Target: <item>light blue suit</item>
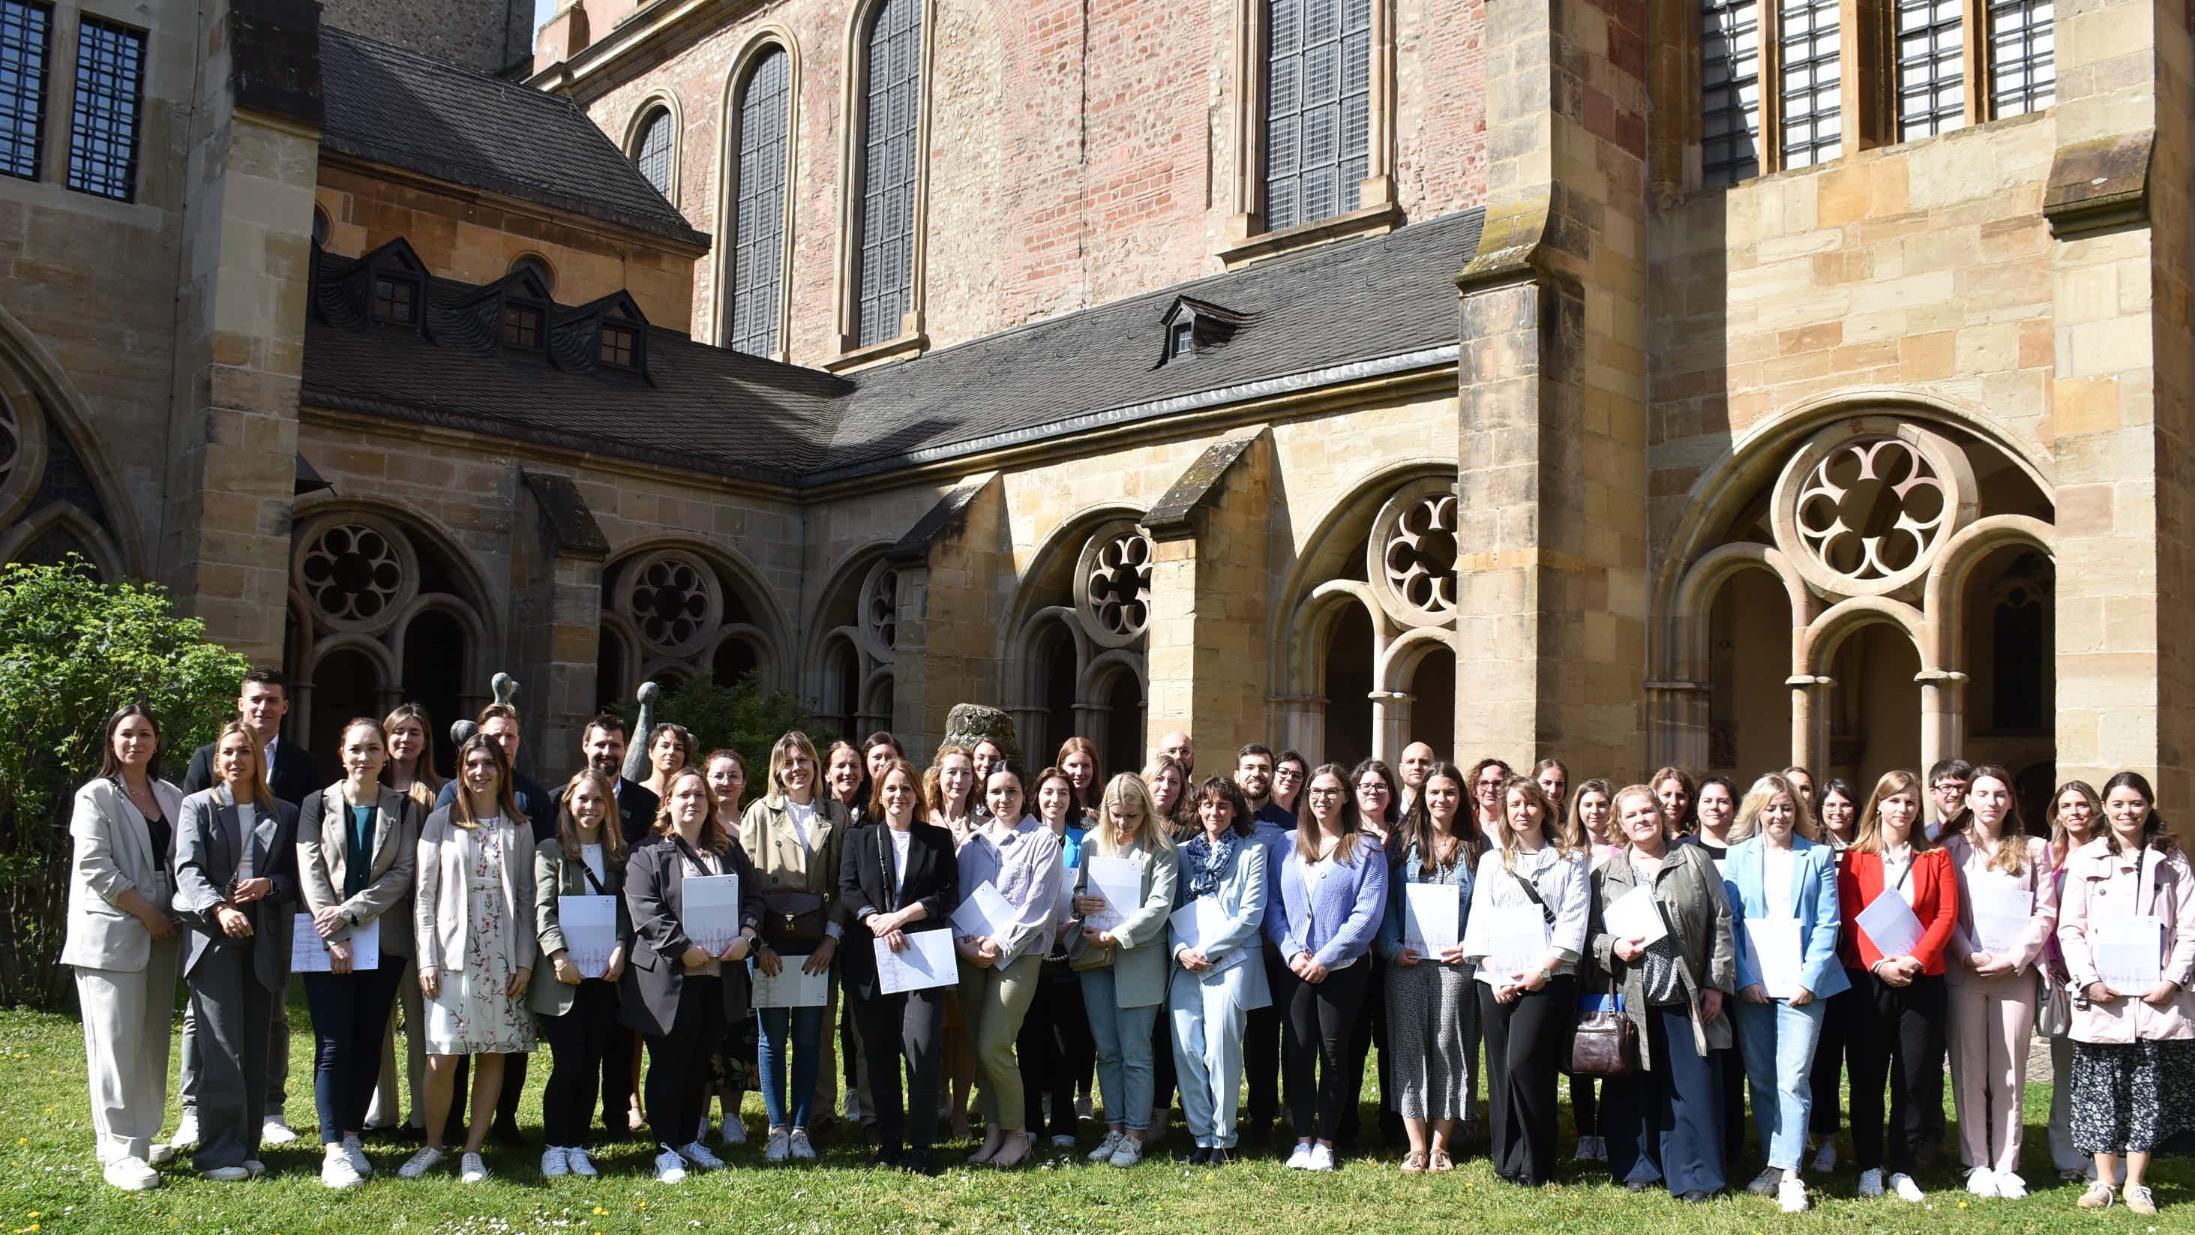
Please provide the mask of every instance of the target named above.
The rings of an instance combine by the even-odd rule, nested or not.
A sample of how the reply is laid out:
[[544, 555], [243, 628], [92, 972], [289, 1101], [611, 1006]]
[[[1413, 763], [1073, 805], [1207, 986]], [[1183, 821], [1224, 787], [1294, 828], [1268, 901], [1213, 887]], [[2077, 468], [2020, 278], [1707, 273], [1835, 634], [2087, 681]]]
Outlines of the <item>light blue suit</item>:
[[[1797, 1168], [1803, 1155], [1811, 1105], [1810, 1070], [1827, 999], [1850, 985], [1836, 951], [1840, 919], [1835, 856], [1830, 848], [1794, 835], [1789, 908], [1770, 904], [1766, 876], [1766, 838], [1758, 834], [1730, 848], [1725, 861], [1725, 875], [1732, 899], [1740, 997], [1736, 1004], [1737, 1027], [1753, 1099], [1754, 1116], [1769, 1166], [1788, 1170]], [[1763, 983], [1762, 965], [1744, 923], [1782, 917], [1796, 918], [1802, 950], [1799, 981], [1814, 997], [1802, 1007], [1780, 998], [1758, 1005], [1741, 998], [1746, 987]]]
[[[1243, 1047], [1249, 1009], [1269, 1006], [1270, 998], [1259, 933], [1267, 902], [1268, 855], [1265, 847], [1251, 839], [1239, 841], [1231, 869], [1211, 895], [1225, 911], [1226, 929], [1202, 942], [1201, 953], [1215, 965], [1240, 953], [1245, 958], [1228, 968], [1193, 973], [1180, 966], [1178, 958], [1172, 964], [1169, 1001], [1177, 1077], [1185, 1119], [1199, 1147], [1235, 1148], [1236, 1120], [1244, 1064]], [[1191, 873], [1184, 861], [1178, 884], [1186, 906]], [[1169, 955], [1174, 956], [1180, 940], [1169, 938]]]

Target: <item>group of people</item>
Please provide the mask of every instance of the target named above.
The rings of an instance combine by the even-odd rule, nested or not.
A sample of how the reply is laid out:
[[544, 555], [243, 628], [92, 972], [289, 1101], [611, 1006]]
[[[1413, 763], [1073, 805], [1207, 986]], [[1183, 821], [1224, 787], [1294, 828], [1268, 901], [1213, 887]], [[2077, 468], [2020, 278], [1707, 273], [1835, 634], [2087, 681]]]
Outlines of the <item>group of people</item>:
[[[396, 1173], [417, 1178], [457, 1151], [462, 1180], [485, 1180], [484, 1139], [512, 1137], [529, 1052], [547, 1040], [543, 1175], [595, 1175], [591, 1145], [646, 1130], [662, 1182], [725, 1165], [712, 1148], [746, 1141], [740, 1105], [751, 1075], [763, 1095], [765, 1163], [814, 1159], [811, 1131], [832, 1114], [842, 1048], [848, 1112], [874, 1137], [877, 1165], [935, 1174], [938, 1135], [984, 1133], [968, 1163], [1008, 1169], [1076, 1139], [1093, 1075], [1106, 1124], [1088, 1159], [1133, 1168], [1166, 1127], [1177, 1092], [1195, 1165], [1223, 1166], [1280, 1120], [1288, 1167], [1327, 1172], [1356, 1129], [1364, 1067], [1377, 1048], [1383, 1127], [1407, 1173], [1451, 1171], [1476, 1123], [1484, 1053], [1487, 1152], [1500, 1178], [1534, 1186], [1557, 1176], [1559, 1076], [1569, 1071], [1576, 1156], [1632, 1189], [1712, 1198], [1742, 1156], [1747, 1086], [1764, 1168], [1747, 1189], [1805, 1210], [1808, 1174], [1833, 1170], [1844, 1079], [1860, 1195], [1924, 1199], [1913, 1176], [1940, 1145], [1946, 1051], [1969, 1193], [2018, 1198], [2025, 1061], [2035, 1031], [2052, 1038], [2054, 1165], [2092, 1182], [2078, 1203], [2153, 1211], [2148, 1160], [2195, 1123], [2195, 879], [2137, 772], [2057, 790], [2042, 835], [2029, 835], [2005, 770], [1956, 762], [1883, 775], [1868, 795], [1793, 767], [1738, 786], [1669, 767], [1621, 789], [1546, 759], [1525, 775], [1492, 758], [1459, 770], [1423, 744], [1348, 768], [1248, 744], [1227, 774], [1197, 781], [1190, 735], [1169, 734], [1145, 770], [1101, 779], [1096, 746], [1074, 737], [1034, 772], [1006, 736], [949, 737], [922, 769], [887, 732], [820, 751], [799, 731], [776, 740], [754, 801], [735, 751], [699, 752], [675, 724], [648, 733], [648, 782], [625, 779], [626, 723], [605, 712], [583, 730], [583, 767], [552, 792], [517, 772], [518, 714], [496, 703], [456, 750], [453, 782], [434, 776], [427, 716], [413, 704], [342, 728], [341, 779], [322, 784], [307, 753], [278, 737], [287, 695], [277, 674], [251, 673], [235, 721], [195, 757], [181, 789], [162, 780], [156, 718], [133, 705], [108, 721], [101, 771], [76, 794], [66, 950], [80, 992], [99, 1159], [115, 1187], [148, 1188], [179, 1145], [209, 1179], [255, 1177], [262, 1143], [285, 1140], [286, 985], [296, 969], [311, 1013], [323, 1183], [354, 1188], [373, 1172], [361, 1137], [396, 1124], [407, 1071], [419, 1148]], [[160, 1143], [177, 966], [187, 983], [182, 1126]]]

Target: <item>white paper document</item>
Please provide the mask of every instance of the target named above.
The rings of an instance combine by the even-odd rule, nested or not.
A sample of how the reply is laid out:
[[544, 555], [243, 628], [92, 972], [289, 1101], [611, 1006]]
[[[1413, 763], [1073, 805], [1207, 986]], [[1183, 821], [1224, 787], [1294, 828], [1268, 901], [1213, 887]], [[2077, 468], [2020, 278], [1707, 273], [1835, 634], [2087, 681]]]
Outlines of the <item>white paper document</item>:
[[1747, 918], [1744, 923], [1748, 946], [1752, 951], [1766, 995], [1773, 999], [1787, 999], [1795, 997], [1801, 987], [1803, 949], [1799, 919], [1786, 917]]
[[2018, 952], [2024, 947], [2033, 918], [2033, 894], [2026, 885], [2026, 878], [1987, 873], [1971, 879], [1968, 891], [1974, 931], [1974, 944], [1977, 949], [1995, 956], [2001, 953]]
[[1545, 917], [1537, 905], [1486, 906], [1471, 914], [1465, 926], [1464, 954], [1480, 958], [1480, 975], [1506, 980], [1512, 975], [1538, 968], [1550, 953]]
[[1642, 947], [1653, 944], [1668, 935], [1668, 928], [1650, 888], [1637, 887], [1608, 906], [1604, 913], [1604, 925], [1610, 935], [1633, 941]]
[[1924, 934], [1924, 927], [1902, 895], [1886, 890], [1856, 916], [1855, 923], [1884, 958], [1912, 955]]
[[[1171, 951], [1186, 947], [1202, 951], [1206, 940], [1215, 938], [1226, 931], [1228, 921], [1224, 908], [1215, 896], [1203, 896], [1176, 910], [1169, 918], [1171, 933]], [[1249, 947], [1238, 947], [1214, 962], [1214, 971], [1226, 971], [1245, 961], [1254, 949], [1254, 944]]]
[[681, 924], [692, 942], [714, 956], [721, 954], [740, 933], [739, 909], [740, 899], [739, 876], [735, 874], [713, 876], [689, 876], [683, 879]]
[[993, 883], [985, 881], [953, 913], [951, 919], [955, 935], [966, 937], [991, 938], [1006, 934], [1016, 916], [1012, 907], [997, 890]]
[[2152, 914], [2095, 920], [2091, 922], [2098, 976], [2104, 984], [2122, 995], [2137, 997], [2153, 989], [2161, 979], [2161, 965], [2164, 935], [2162, 919]]
[[1100, 896], [1107, 902], [1104, 909], [1085, 918], [1089, 927], [1102, 931], [1109, 931], [1120, 925], [1127, 915], [1142, 907], [1142, 864], [1133, 858], [1107, 857], [1086, 853], [1085, 860], [1088, 875], [1086, 895]]
[[[313, 925], [311, 914], [294, 914], [292, 941], [291, 973], [331, 972], [332, 956]], [[353, 972], [379, 968], [379, 919], [377, 918], [353, 928], [349, 939]]]
[[813, 975], [806, 974], [803, 968], [809, 959], [808, 955], [780, 955], [780, 972], [774, 977], [764, 974], [753, 961], [749, 962], [753, 1006], [758, 1007], [824, 1007], [828, 1003], [831, 976], [828, 966], [823, 972]]
[[1404, 945], [1422, 957], [1437, 960], [1442, 951], [1460, 944], [1460, 899], [1455, 886], [1440, 884], [1403, 884], [1406, 898], [1404, 920]]
[[881, 993], [892, 994], [951, 985], [958, 981], [957, 959], [951, 931], [935, 929], [905, 933], [908, 946], [902, 951], [894, 953], [883, 939], [873, 939]]
[[616, 897], [604, 895], [559, 895], [558, 900], [559, 925], [564, 934], [569, 959], [577, 966], [583, 978], [598, 979], [606, 974], [610, 956], [616, 945]]

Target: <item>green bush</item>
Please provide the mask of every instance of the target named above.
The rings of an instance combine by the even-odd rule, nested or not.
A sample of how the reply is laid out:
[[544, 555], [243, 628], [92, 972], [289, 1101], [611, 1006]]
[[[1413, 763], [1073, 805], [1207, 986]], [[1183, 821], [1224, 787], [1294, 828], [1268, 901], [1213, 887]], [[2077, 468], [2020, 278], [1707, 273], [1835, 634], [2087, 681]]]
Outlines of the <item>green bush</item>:
[[[757, 675], [747, 674], [729, 687], [700, 680], [667, 690], [651, 709], [651, 723], [676, 723], [688, 729], [695, 739], [697, 756], [728, 746], [740, 753], [748, 769], [748, 794], [750, 799], [763, 793], [770, 747], [786, 730], [801, 729], [817, 744], [819, 755], [838, 734], [814, 729], [815, 718], [797, 697], [787, 692], [762, 689]], [[637, 717], [638, 705], [630, 705], [624, 714], [630, 723]], [[634, 741], [644, 742], [647, 735], [635, 733]]]
[[0, 1005], [51, 1005], [62, 1001], [66, 978], [56, 963], [63, 937], [71, 846], [67, 817], [75, 789], [98, 772], [103, 724], [118, 707], [142, 701], [158, 720], [163, 740], [162, 771], [166, 778], [179, 781], [191, 751], [231, 718], [246, 659], [206, 639], [202, 621], [177, 615], [167, 591], [153, 584], [103, 583], [83, 560], [73, 555], [61, 564], [0, 566], [0, 735], [0, 891], [0, 919], [12, 928], [0, 934]]

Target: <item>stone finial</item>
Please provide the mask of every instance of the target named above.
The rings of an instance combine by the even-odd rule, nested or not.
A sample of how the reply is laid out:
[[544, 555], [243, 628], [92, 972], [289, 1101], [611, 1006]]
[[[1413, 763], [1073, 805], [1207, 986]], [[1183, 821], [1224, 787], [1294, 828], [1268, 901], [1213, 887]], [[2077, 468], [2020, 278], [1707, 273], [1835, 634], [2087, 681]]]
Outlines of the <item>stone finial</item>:
[[652, 680], [641, 684], [636, 693], [639, 708], [633, 733], [630, 737], [622, 772], [625, 779], [637, 783], [646, 781], [650, 773], [648, 748], [649, 735], [653, 726], [653, 705], [662, 692], [660, 686]]
[[499, 672], [492, 679], [491, 686], [494, 702], [507, 705], [511, 703], [519, 688], [519, 683], [507, 673]]
[[1001, 746], [1010, 765], [1026, 773], [1016, 738], [1013, 720], [1005, 711], [985, 705], [962, 703], [953, 706], [948, 715], [943, 740], [945, 744], [972, 748], [979, 740], [988, 739]]
[[453, 723], [450, 728], [450, 735], [454, 746], [460, 746], [477, 732], [478, 726], [476, 722], [469, 718], [462, 718]]

